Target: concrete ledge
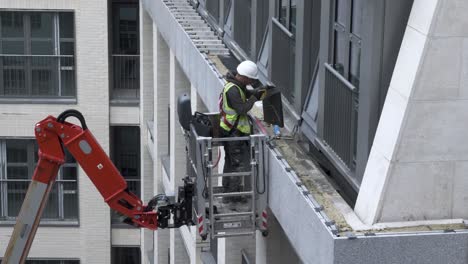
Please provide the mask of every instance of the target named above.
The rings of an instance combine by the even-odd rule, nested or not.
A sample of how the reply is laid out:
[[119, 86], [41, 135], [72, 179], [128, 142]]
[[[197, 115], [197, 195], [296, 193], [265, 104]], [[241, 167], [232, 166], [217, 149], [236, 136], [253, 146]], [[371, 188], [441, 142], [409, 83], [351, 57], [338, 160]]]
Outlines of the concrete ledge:
[[219, 95], [224, 85], [225, 81], [220, 73], [211, 65], [207, 56], [199, 51], [180, 24], [176, 20], [165, 4], [160, 0], [142, 0], [143, 6], [150, 15], [156, 24], [158, 30], [174, 54], [182, 69], [190, 81], [192, 85], [196, 87], [199, 94], [209, 111], [213, 112], [218, 110], [217, 104]]
[[325, 222], [330, 221], [325, 216], [314, 209], [321, 207], [311, 198], [304, 186], [297, 186], [300, 182], [299, 178], [291, 171], [287, 171], [290, 167], [281, 157], [279, 160], [280, 153], [275, 149], [270, 149], [268, 153], [269, 167], [269, 206], [286, 234], [296, 252], [303, 262], [308, 263], [332, 263], [333, 255], [333, 238], [332, 229], [326, 226]]

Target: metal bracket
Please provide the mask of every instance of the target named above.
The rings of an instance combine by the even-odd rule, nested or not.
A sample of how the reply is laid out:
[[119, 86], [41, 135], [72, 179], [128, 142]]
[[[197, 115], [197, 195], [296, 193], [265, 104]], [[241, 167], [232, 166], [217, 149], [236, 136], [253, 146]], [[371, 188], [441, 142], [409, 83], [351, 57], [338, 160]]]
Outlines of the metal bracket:
[[315, 207], [314, 209], [316, 212], [320, 212], [324, 210], [324, 208], [321, 204], [319, 207]]

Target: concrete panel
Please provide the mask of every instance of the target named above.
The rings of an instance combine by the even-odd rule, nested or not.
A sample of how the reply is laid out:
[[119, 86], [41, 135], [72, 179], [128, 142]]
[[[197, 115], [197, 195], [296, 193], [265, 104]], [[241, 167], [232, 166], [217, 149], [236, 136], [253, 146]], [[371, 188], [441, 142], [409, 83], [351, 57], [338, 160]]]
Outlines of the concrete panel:
[[454, 166], [454, 162], [426, 162], [422, 163], [396, 163], [390, 175], [388, 186], [386, 190], [383, 202], [385, 206], [382, 208], [381, 215], [377, 222], [408, 221], [422, 220], [443, 219], [452, 218], [452, 202]]
[[301, 260], [305, 263], [332, 263], [333, 247], [333, 238], [330, 232], [324, 224], [324, 219], [319, 216], [314, 210], [311, 202], [308, 197], [304, 196], [301, 189], [296, 185], [297, 179], [293, 178], [291, 174], [287, 173], [280, 160], [277, 159], [275, 153], [270, 150], [269, 157], [269, 171], [270, 175], [269, 190], [272, 195], [269, 196], [269, 204], [271, 209]]
[[463, 40], [460, 38], [435, 38], [430, 41], [427, 46], [425, 56], [421, 66], [419, 80], [415, 88], [415, 92], [412, 98], [414, 100], [445, 100], [454, 99], [458, 97], [459, 82], [462, 62], [462, 56], [459, 55], [462, 53], [462, 46]]
[[433, 20], [434, 12], [440, 1], [441, 0], [414, 0], [411, 14], [410, 15], [408, 23], [408, 26], [418, 31], [424, 35], [428, 35], [431, 25]]
[[140, 110], [138, 106], [126, 106], [128, 107], [120, 106], [111, 106], [110, 109], [110, 121], [111, 125], [138, 125], [140, 124], [139, 115], [139, 110]]
[[359, 218], [366, 224], [370, 225], [375, 223], [378, 214], [382, 206], [382, 199], [385, 195], [384, 191], [390, 174], [390, 161], [383, 156], [376, 148], [373, 148], [370, 154], [366, 169], [355, 206], [355, 211]]
[[392, 88], [399, 93], [405, 98], [409, 99], [420, 63], [426, 41], [426, 36], [411, 27], [407, 27], [401, 46], [400, 50], [394, 70], [390, 86]]
[[141, 237], [140, 230], [141, 229], [131, 228], [113, 228], [112, 231], [112, 246], [140, 246]]
[[468, 165], [468, 161], [456, 161], [454, 166], [453, 189], [453, 203], [451, 208], [452, 212], [452, 218], [467, 218], [468, 206], [468, 183], [467, 179]]
[[370, 237], [361, 237], [352, 240], [348, 239], [339, 239], [335, 240], [335, 254], [334, 264], [355, 264], [368, 263], [391, 264], [422, 264], [433, 263], [456, 264], [468, 263], [468, 233], [452, 233], [450, 234], [406, 234]]
[[446, 0], [441, 2], [440, 10], [438, 14], [436, 26], [435, 24], [434, 28], [433, 35], [439, 37], [445, 36], [446, 37], [468, 37], [468, 18], [467, 14], [468, 6], [468, 1], [464, 0]]
[[[382, 206], [382, 200], [385, 195], [385, 188], [390, 176], [390, 163], [394, 158], [408, 106], [408, 101], [413, 89], [416, 77], [426, 42], [426, 37], [418, 31], [410, 27], [407, 27], [390, 85], [380, 119], [359, 192], [355, 207], [356, 213], [363, 222], [369, 225], [375, 223]], [[412, 16], [415, 17], [414, 13], [418, 13], [416, 8], [420, 8], [421, 3], [418, 0], [413, 7]]]
[[459, 99], [468, 99], [468, 38], [464, 38], [462, 44], [462, 51], [461, 58], [462, 58], [460, 79], [459, 94]]
[[381, 116], [380, 121], [376, 135], [374, 139], [373, 148], [375, 149], [388, 160], [391, 160], [393, 158], [400, 133], [402, 124], [403, 124], [406, 110], [407, 110], [408, 101], [398, 92], [392, 86], [388, 91], [384, 107]]
[[454, 160], [468, 160], [468, 142], [466, 139], [466, 131], [468, 131], [468, 123], [460, 120], [468, 120], [468, 104], [464, 101], [454, 100], [456, 101], [448, 101], [434, 102], [430, 101], [424, 102], [415, 102], [411, 108], [401, 141], [397, 156], [397, 160], [401, 162], [443, 161]]
[[257, 252], [256, 257], [256, 264], [271, 264], [294, 263], [300, 263], [300, 259], [292, 246], [286, 234], [276, 219], [273, 214], [268, 214], [268, 229], [269, 233], [267, 237], [263, 237], [260, 232], [257, 232], [256, 242], [257, 240], [256, 249]]

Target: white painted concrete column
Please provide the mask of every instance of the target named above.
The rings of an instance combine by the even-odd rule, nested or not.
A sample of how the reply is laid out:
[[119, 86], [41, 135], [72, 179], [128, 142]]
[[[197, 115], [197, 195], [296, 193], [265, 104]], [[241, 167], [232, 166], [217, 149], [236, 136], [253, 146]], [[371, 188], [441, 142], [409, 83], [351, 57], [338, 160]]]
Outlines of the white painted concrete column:
[[[153, 162], [146, 146], [148, 144], [152, 144], [147, 134], [148, 129], [147, 125], [149, 121], [154, 119], [154, 91], [153, 68], [153, 23], [145, 8], [144, 10], [140, 4], [140, 81], [140, 132], [141, 182], [141, 198], [145, 204], [154, 196], [153, 185], [154, 178], [153, 167]], [[154, 250], [153, 245], [154, 235], [153, 231], [145, 229], [141, 229], [141, 245], [142, 263], [150, 263], [154, 256]]]
[[[154, 143], [154, 160], [153, 164], [154, 178], [154, 194], [163, 193], [165, 192], [163, 184], [163, 177], [166, 177], [163, 169], [161, 158], [167, 157], [168, 151], [168, 130], [169, 126], [168, 122], [169, 86], [169, 48], [158, 31], [156, 25], [153, 23], [153, 52], [154, 96], [154, 133], [153, 137]], [[169, 235], [169, 230], [163, 230], [161, 229], [155, 232], [154, 239], [154, 259], [155, 263], [168, 263]]]
[[[171, 186], [173, 189], [176, 196], [178, 187], [182, 185], [182, 180], [186, 175], [186, 163], [185, 140], [179, 122], [177, 110], [177, 101], [179, 95], [183, 93], [190, 93], [190, 83], [181, 68], [174, 55], [171, 50], [170, 55], [170, 123], [170, 164]], [[170, 229], [171, 239], [171, 263], [189, 263], [190, 261], [179, 229]]]

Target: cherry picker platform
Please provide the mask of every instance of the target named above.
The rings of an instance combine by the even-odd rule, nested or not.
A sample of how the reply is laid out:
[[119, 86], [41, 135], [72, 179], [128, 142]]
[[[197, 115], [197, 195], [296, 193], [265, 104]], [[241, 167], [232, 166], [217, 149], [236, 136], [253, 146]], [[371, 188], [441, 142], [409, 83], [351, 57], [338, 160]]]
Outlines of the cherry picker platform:
[[[200, 236], [204, 239], [209, 235], [210, 239], [238, 236], [255, 236], [256, 229], [267, 235], [267, 216], [268, 174], [265, 170], [267, 167], [265, 154], [267, 135], [254, 128], [254, 134], [242, 137], [221, 137], [218, 112], [205, 114], [199, 113], [191, 114], [189, 95], [180, 95], [178, 109], [179, 121], [184, 129], [187, 148], [187, 170], [188, 178], [192, 179], [195, 185], [194, 206], [194, 213]], [[248, 170], [242, 171], [223, 173], [220, 164], [224, 143], [234, 141], [248, 145], [249, 152], [244, 154], [250, 156]], [[242, 183], [241, 191], [234, 192], [226, 190], [222, 185], [223, 177], [240, 177]], [[224, 203], [223, 198], [236, 198], [239, 202]]]

